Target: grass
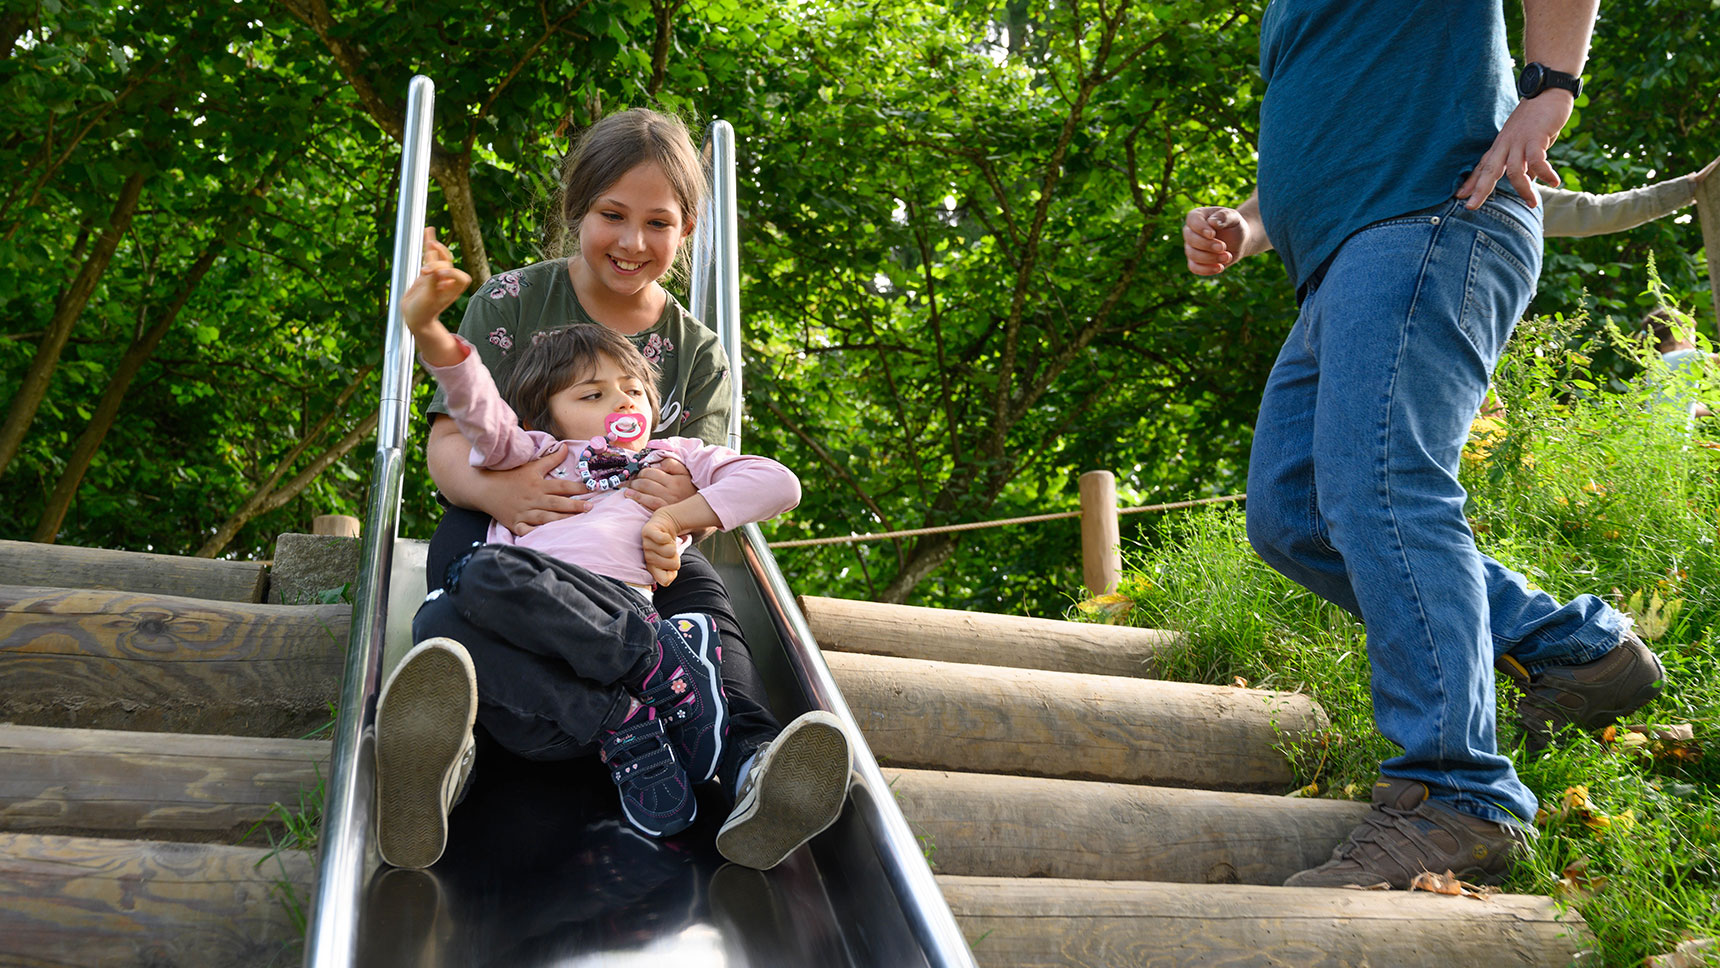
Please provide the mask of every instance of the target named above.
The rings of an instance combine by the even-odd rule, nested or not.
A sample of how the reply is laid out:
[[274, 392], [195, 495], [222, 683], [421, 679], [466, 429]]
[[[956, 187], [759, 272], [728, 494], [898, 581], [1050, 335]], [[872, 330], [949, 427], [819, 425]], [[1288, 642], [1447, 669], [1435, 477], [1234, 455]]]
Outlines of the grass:
[[[1596, 937], [1600, 964], [1637, 965], [1689, 938], [1720, 938], [1720, 749], [1714, 741], [1720, 710], [1720, 453], [1720, 417], [1703, 422], [1692, 435], [1645, 384], [1624, 393], [1606, 392], [1584, 377], [1580, 318], [1525, 321], [1495, 379], [1503, 413], [1479, 422], [1461, 468], [1478, 546], [1560, 599], [1593, 592], [1628, 613], [1667, 665], [1666, 694], [1631, 719], [1647, 726], [1690, 725], [1694, 742], [1601, 741], [1576, 735], [1533, 760], [1522, 753], [1517, 725], [1501, 717], [1501, 747], [1515, 747], [1519, 774], [1542, 802], [1537, 848], [1505, 885], [1508, 891], [1554, 895], [1581, 912]], [[1315, 784], [1322, 795], [1365, 799], [1380, 762], [1398, 751], [1373, 730], [1364, 629], [1358, 621], [1273, 572], [1248, 548], [1241, 513], [1226, 509], [1197, 511], [1166, 522], [1161, 542], [1133, 558], [1119, 592], [1132, 602], [1128, 622], [1185, 632], [1187, 644], [1168, 659], [1165, 677], [1308, 692], [1325, 707], [1333, 727], [1319, 742], [1286, 751], [1300, 785]], [[1657, 357], [1610, 332], [1609, 338], [1643, 361], [1648, 382], [1665, 378]], [[1501, 677], [1500, 709], [1515, 705]]]

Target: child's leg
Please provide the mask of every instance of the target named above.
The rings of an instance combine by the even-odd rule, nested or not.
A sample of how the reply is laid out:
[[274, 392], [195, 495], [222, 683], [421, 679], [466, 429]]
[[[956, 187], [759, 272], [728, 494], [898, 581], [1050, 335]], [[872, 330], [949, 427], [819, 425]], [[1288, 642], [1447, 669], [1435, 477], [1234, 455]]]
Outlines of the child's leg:
[[[721, 685], [719, 654], [720, 635], [707, 615], [672, 614], [673, 622], [658, 619], [644, 598], [625, 585], [572, 564], [522, 548], [492, 544], [450, 567], [451, 581], [445, 593], [461, 615], [475, 626], [506, 630], [506, 639], [517, 649], [564, 662], [578, 675], [602, 684], [621, 684], [635, 700], [652, 705], [666, 720], [667, 733], [681, 764], [695, 783], [712, 777], [727, 746], [727, 705]], [[616, 718], [609, 717], [604, 728], [617, 729]]]
[[758, 673], [727, 594], [716, 571], [703, 554], [691, 548], [683, 552], [681, 570], [672, 584], [657, 588], [654, 601], [663, 615], [702, 613], [710, 616], [718, 629], [722, 648], [721, 677], [728, 704], [728, 745], [718, 765], [716, 776], [726, 795], [734, 796], [741, 777], [741, 768], [756, 751], [783, 730], [768, 706], [766, 689]]
[[427, 600], [414, 620], [415, 633], [439, 632], [463, 637], [470, 645], [477, 669], [478, 719], [503, 749], [532, 760], [563, 760], [596, 753], [602, 758], [618, 788], [624, 815], [633, 826], [653, 836], [665, 836], [686, 828], [696, 817], [696, 803], [687, 774], [677, 761], [655, 708], [637, 703], [620, 684], [603, 685], [578, 676], [564, 660], [519, 649], [509, 638], [514, 631], [539, 624], [530, 611], [519, 614], [504, 633], [475, 625], [454, 605], [453, 595], [444, 593]]
[[388, 675], [379, 696], [375, 724], [376, 812], [379, 850], [384, 861], [397, 867], [422, 868], [437, 862], [446, 845], [449, 812], [462, 795], [473, 765], [474, 749], [472, 730], [477, 701], [471, 658], [458, 641], [434, 636], [414, 646]]
[[515, 650], [562, 661], [581, 677], [606, 685], [639, 681], [655, 664], [660, 651], [655, 623], [650, 621], [642, 600], [620, 583], [529, 549], [505, 545], [486, 545], [452, 566], [444, 592], [459, 614], [473, 626], [498, 631]]
[[782, 728], [768, 707], [764, 685], [743, 639], [726, 590], [715, 570], [703, 555], [691, 549], [683, 553], [681, 570], [673, 584], [656, 590], [656, 603], [663, 612], [701, 612], [710, 615], [721, 632], [723, 685], [730, 702], [730, 742], [717, 774], [725, 794], [736, 797], [735, 806], [718, 834], [717, 847], [726, 859], [761, 870], [773, 867], [836, 820], [845, 804], [852, 759], [847, 736], [834, 716], [821, 711], [809, 712]]
[[605, 731], [615, 729], [625, 718], [633, 702], [620, 684], [604, 684], [581, 676], [562, 658], [542, 655], [519, 647], [514, 637], [540, 621], [520, 614], [506, 626], [486, 626], [470, 620], [446, 592], [423, 603], [413, 622], [414, 639], [443, 636], [462, 642], [476, 668], [477, 718], [506, 751], [531, 760], [554, 761], [596, 754]]

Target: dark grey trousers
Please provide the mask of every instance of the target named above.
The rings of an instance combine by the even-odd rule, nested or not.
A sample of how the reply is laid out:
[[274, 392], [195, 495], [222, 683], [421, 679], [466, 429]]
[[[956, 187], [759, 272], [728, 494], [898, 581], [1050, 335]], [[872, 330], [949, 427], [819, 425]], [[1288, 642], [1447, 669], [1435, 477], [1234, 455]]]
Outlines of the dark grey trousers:
[[[683, 551], [681, 569], [674, 583], [655, 591], [655, 608], [663, 617], [692, 612], [710, 614], [717, 626], [722, 652], [722, 682], [729, 704], [729, 738], [717, 774], [725, 797], [732, 795], [740, 765], [762, 745], [781, 732], [780, 724], [768, 707], [766, 692], [725, 589], [714, 567], [696, 548]], [[482, 513], [449, 507], [428, 547], [427, 578], [430, 589], [443, 588], [449, 565], [484, 540], [490, 518]], [[414, 624], [415, 639], [441, 634], [466, 642], [449, 624], [444, 631], [421, 631], [425, 610], [436, 604], [428, 601]], [[484, 695], [485, 672], [476, 652], [472, 653], [479, 667], [480, 698]], [[517, 737], [516, 744], [534, 743], [535, 731]], [[520, 751], [497, 734], [495, 738], [511, 751]], [[437, 624], [448, 617], [448, 609], [440, 608]], [[502, 628], [519, 616], [504, 616]], [[529, 674], [529, 670], [516, 667], [513, 675]], [[584, 751], [595, 752], [594, 745]]]

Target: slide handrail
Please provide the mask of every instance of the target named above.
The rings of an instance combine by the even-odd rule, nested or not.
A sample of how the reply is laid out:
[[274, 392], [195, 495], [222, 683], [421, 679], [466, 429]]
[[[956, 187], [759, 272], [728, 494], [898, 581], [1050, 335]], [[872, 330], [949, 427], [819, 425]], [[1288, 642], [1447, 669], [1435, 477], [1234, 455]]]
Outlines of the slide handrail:
[[367, 510], [361, 533], [361, 562], [353, 593], [352, 623], [326, 787], [317, 880], [306, 938], [304, 965], [308, 968], [343, 968], [357, 959], [358, 921], [369, 850], [367, 835], [374, 793], [374, 764], [365, 733], [373, 721], [380, 678], [388, 594], [404, 476], [404, 448], [410, 417], [410, 397], [413, 374], [413, 344], [402, 323], [399, 304], [421, 265], [423, 229], [426, 219], [435, 84], [427, 77], [415, 76], [409, 84], [399, 183], [389, 307], [387, 316], [377, 439]]
[[[883, 871], [928, 962], [934, 968], [973, 968], [974, 958], [902, 812], [868, 747], [856, 744], [851, 805], [873, 837]], [[711, 195], [696, 229], [689, 307], [694, 315], [715, 329], [729, 358], [731, 389], [730, 446], [738, 449], [743, 404], [735, 135], [730, 123], [718, 119], [709, 126], [707, 148], [711, 169]], [[837, 715], [856, 738], [861, 732], [815, 642], [809, 626], [757, 525], [746, 525], [739, 534], [743, 557], [779, 627], [781, 642], [791, 670], [814, 706]]]

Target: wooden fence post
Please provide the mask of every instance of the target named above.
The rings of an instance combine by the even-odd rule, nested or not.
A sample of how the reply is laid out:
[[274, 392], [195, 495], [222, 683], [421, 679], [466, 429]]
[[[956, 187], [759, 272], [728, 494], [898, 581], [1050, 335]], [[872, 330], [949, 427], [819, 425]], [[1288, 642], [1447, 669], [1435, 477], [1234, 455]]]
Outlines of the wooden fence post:
[[1717, 327], [1720, 327], [1720, 177], [1712, 174], [1698, 187], [1696, 201], [1703, 237]]
[[1092, 596], [1116, 592], [1121, 574], [1120, 528], [1115, 477], [1110, 471], [1098, 470], [1084, 473], [1079, 479], [1084, 584]]
[[311, 534], [316, 535], [351, 537], [359, 537], [361, 523], [357, 517], [346, 515], [318, 515], [313, 518]]

